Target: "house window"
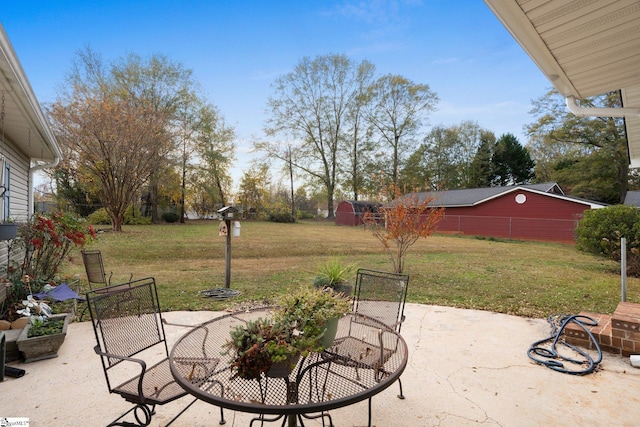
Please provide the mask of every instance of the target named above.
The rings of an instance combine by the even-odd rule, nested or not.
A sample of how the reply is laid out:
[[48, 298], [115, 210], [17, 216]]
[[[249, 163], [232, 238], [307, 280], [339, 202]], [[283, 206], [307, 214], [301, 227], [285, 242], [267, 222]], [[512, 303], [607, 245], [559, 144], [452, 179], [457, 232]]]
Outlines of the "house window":
[[516, 203], [521, 204], [525, 203], [527, 198], [525, 194], [519, 193], [521, 194], [517, 194], [515, 198]]

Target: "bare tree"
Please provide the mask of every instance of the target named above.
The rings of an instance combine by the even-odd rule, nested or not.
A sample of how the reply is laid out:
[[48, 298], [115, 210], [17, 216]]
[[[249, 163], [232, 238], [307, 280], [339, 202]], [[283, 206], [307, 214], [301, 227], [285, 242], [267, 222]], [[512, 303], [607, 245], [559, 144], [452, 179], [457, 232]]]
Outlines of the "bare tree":
[[391, 178], [391, 183], [397, 187], [398, 182], [400, 166], [413, 142], [427, 113], [434, 110], [438, 99], [435, 93], [430, 90], [427, 84], [417, 84], [402, 76], [388, 74], [377, 79], [370, 89], [370, 94], [372, 106], [372, 111], [369, 119], [375, 128], [380, 137], [386, 144], [391, 151], [391, 169], [383, 168]]
[[[333, 218], [333, 202], [340, 165], [340, 157], [349, 128], [346, 123], [358, 91], [358, 77], [359, 67], [345, 55], [327, 55], [314, 58], [304, 57], [292, 72], [278, 78], [274, 83], [275, 95], [269, 99], [271, 115], [267, 122], [266, 131], [268, 135], [284, 135], [298, 144], [295, 148], [275, 143], [261, 142], [254, 145], [256, 149], [302, 170], [312, 178], [322, 183], [326, 190], [329, 218]], [[295, 158], [286, 154], [292, 150], [296, 154]]]

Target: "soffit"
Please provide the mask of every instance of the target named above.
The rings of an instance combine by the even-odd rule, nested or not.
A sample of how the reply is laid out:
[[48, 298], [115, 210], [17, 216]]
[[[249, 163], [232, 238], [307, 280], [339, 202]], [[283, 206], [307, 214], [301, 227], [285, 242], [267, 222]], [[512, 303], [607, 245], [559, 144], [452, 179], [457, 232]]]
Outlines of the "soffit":
[[[612, 91], [621, 90], [625, 107], [640, 108], [640, 1], [636, 0], [485, 0], [486, 3], [556, 88], [565, 96], [572, 96], [578, 99], [599, 95]], [[627, 116], [626, 120], [631, 166], [640, 168], [640, 118]]]
[[[32, 160], [47, 162], [54, 161], [59, 152], [58, 146], [30, 85], [7, 37], [4, 31], [0, 25], [0, 156], [4, 154], [1, 136], [15, 145]], [[4, 118], [1, 117], [4, 111]]]

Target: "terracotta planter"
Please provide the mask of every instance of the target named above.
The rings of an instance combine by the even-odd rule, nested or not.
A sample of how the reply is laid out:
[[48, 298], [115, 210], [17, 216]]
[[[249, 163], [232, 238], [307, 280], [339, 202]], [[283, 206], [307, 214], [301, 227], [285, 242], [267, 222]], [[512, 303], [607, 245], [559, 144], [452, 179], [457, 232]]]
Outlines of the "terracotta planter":
[[64, 319], [63, 332], [54, 334], [36, 337], [28, 338], [28, 332], [31, 327], [30, 324], [25, 327], [16, 342], [19, 350], [23, 355], [25, 359], [25, 363], [57, 357], [58, 351], [65, 339], [70, 317], [68, 313], [51, 316], [51, 319]]
[[0, 240], [11, 240], [15, 238], [17, 233], [18, 225], [17, 223], [2, 223], [4, 224], [0, 224]]

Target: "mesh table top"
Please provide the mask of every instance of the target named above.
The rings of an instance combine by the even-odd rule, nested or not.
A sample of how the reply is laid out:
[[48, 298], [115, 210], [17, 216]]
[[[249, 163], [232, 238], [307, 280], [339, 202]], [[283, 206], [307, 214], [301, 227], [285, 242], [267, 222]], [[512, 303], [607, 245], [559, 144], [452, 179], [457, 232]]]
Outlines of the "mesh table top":
[[224, 344], [230, 339], [230, 330], [248, 321], [271, 316], [271, 307], [228, 314], [204, 323], [192, 329], [177, 341], [170, 353], [170, 370], [177, 382], [189, 393], [202, 400], [224, 408], [259, 414], [304, 414], [326, 411], [358, 402], [378, 393], [388, 387], [400, 376], [406, 365], [408, 356], [406, 342], [392, 329], [369, 317], [363, 322], [363, 316], [350, 314], [340, 320], [334, 345], [321, 353], [313, 353], [299, 359], [295, 367], [288, 377], [272, 378], [262, 374], [259, 379], [245, 379], [235, 376], [230, 367], [236, 355], [225, 350]]

